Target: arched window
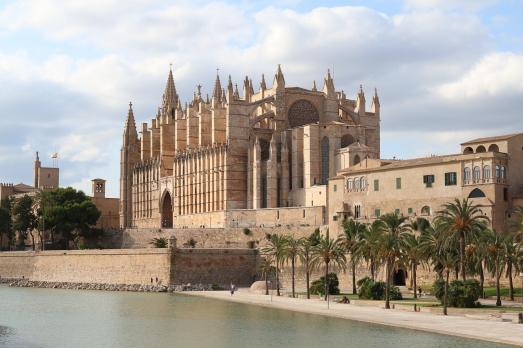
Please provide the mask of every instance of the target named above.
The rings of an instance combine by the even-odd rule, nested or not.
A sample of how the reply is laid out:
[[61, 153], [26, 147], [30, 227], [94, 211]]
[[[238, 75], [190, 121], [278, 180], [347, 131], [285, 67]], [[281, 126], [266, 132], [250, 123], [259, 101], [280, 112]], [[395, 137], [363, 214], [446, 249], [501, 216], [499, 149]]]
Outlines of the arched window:
[[488, 148], [488, 152], [499, 152], [499, 148], [498, 145], [494, 144], [490, 145]]
[[322, 165], [321, 182], [322, 185], [327, 184], [328, 179], [329, 175], [329, 139], [328, 137], [324, 137], [321, 142]]
[[289, 126], [292, 128], [308, 124], [319, 122], [319, 114], [315, 106], [311, 102], [302, 99], [295, 102], [289, 109], [288, 114], [288, 118]]
[[365, 177], [361, 177], [360, 180], [361, 189], [364, 190], [366, 189], [367, 185], [367, 183]]
[[471, 179], [471, 169], [469, 167], [465, 167], [467, 168], [464, 168], [464, 180], [466, 181], [470, 181]]
[[354, 159], [353, 160], [353, 165], [355, 165], [359, 164], [361, 160], [360, 161], [360, 157], [359, 155], [355, 155]]
[[355, 178], [354, 181], [354, 186], [355, 190], [360, 190], [361, 184], [360, 180], [359, 178]]
[[466, 147], [463, 152], [465, 154], [470, 154], [474, 152], [472, 148], [470, 147]]
[[479, 181], [481, 177], [481, 171], [479, 166], [475, 166], [473, 169], [473, 177], [474, 181]]
[[484, 165], [483, 168], [483, 179], [485, 180], [489, 180], [491, 175], [491, 173], [490, 166], [488, 165]]
[[484, 146], [482, 145], [478, 146], [476, 149], [476, 153], [482, 153], [486, 152], [486, 150]]
[[501, 167], [498, 165], [496, 165], [495, 175], [497, 179], [501, 178]]
[[477, 188], [476, 188], [472, 190], [468, 196], [468, 198], [478, 198], [485, 197], [485, 193], [481, 190]]
[[506, 179], [506, 168], [503, 166], [501, 166], [500, 171], [500, 178], [502, 179]]
[[431, 214], [431, 210], [429, 206], [423, 206], [421, 209], [421, 215], [429, 215]]
[[347, 189], [348, 191], [352, 191], [353, 187], [353, 181], [352, 179], [348, 179], [347, 182]]
[[353, 143], [354, 143], [354, 137], [350, 134], [346, 134], [341, 137], [341, 148], [347, 147]]

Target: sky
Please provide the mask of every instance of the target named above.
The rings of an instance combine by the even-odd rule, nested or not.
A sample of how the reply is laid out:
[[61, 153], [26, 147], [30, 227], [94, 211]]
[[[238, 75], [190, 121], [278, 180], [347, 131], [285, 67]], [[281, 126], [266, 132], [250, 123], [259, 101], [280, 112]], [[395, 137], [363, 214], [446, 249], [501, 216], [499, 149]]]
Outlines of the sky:
[[523, 129], [523, 0], [427, 0], [307, 1], [293, 0], [237, 1], [77, 0], [0, 0], [0, 182], [32, 183], [32, 161], [37, 150], [44, 166], [53, 164], [49, 155], [58, 151], [61, 186], [70, 186], [90, 192], [90, 179], [106, 178], [108, 196], [118, 196], [119, 174], [119, 153], [128, 103], [132, 100], [136, 123], [150, 122], [159, 106], [171, 62], [177, 90], [183, 100], [189, 100], [198, 84], [203, 85], [202, 92], [211, 94], [217, 67], [223, 82], [229, 74], [239, 84], [247, 74], [257, 87], [263, 72], [270, 86], [277, 64], [282, 64], [287, 86], [311, 87], [314, 79], [320, 87], [328, 68], [333, 71], [335, 87], [353, 99], [362, 83], [370, 107], [370, 96], [377, 87], [381, 104], [381, 152], [383, 158], [405, 158], [458, 152], [460, 143], [475, 137], [519, 132]]

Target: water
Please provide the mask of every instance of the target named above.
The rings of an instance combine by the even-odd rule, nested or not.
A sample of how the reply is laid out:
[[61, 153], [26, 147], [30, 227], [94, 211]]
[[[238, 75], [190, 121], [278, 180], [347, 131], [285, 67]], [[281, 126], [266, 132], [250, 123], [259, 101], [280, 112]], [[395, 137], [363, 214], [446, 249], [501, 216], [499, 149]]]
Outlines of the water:
[[138, 293], [19, 288], [0, 287], [0, 347], [219, 347], [397, 347], [507, 347], [491, 343], [362, 323], [346, 320], [266, 308], [255, 306], [174, 294]]

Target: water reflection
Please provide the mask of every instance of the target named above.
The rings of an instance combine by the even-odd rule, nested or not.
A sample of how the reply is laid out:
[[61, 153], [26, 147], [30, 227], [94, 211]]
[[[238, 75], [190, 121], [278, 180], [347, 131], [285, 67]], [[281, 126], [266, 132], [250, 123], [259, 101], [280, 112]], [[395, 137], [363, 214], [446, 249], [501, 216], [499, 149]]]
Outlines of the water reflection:
[[504, 347], [489, 343], [363, 323], [333, 318], [179, 295], [114, 292], [13, 288], [0, 286], [0, 324], [7, 328], [8, 335], [0, 335], [0, 346], [15, 347], [114, 347], [265, 347], [394, 347]]

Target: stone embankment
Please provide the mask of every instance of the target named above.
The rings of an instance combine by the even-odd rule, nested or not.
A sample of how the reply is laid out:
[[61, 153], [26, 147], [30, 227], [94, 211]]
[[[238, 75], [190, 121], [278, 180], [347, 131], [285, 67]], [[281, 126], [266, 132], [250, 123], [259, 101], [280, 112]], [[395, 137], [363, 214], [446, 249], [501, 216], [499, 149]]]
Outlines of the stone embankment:
[[84, 290], [122, 291], [143, 292], [172, 292], [195, 291], [210, 291], [217, 286], [215, 285], [199, 284], [188, 284], [167, 286], [163, 285], [124, 284], [112, 284], [90, 283], [57, 282], [43, 281], [33, 281], [26, 279], [1, 278], [0, 280], [0, 284], [6, 284], [12, 287], [48, 288], [57, 289]]

